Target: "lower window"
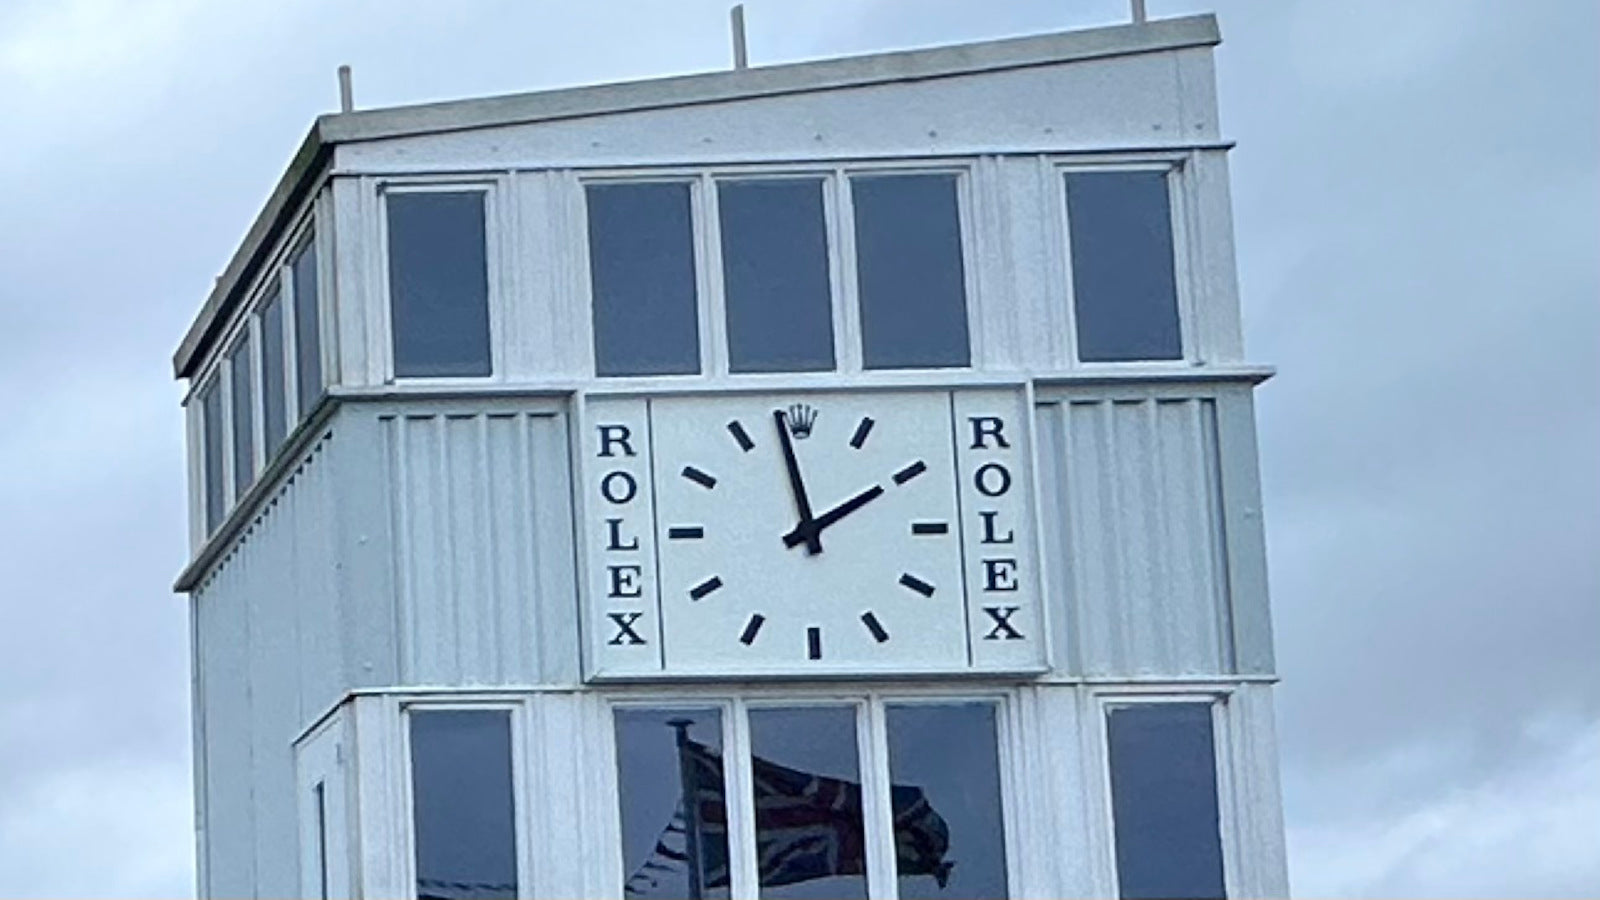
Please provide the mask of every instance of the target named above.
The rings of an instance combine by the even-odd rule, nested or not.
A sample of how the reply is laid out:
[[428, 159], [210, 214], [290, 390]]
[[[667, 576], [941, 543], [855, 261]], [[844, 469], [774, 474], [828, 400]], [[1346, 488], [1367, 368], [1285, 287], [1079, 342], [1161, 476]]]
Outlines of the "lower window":
[[501, 709], [415, 709], [409, 712], [409, 730], [417, 896], [423, 900], [483, 900], [517, 897], [518, 891], [510, 710]]
[[[625, 891], [630, 897], [671, 898], [726, 897], [742, 877], [765, 898], [867, 898], [873, 872], [891, 872], [898, 897], [980, 898], [1007, 895], [995, 701], [885, 701], [873, 699], [847, 703], [787, 704], [725, 703], [703, 708], [618, 708], [616, 722]], [[875, 771], [865, 760], [887, 760], [887, 771]]]
[[1107, 737], [1119, 896], [1131, 900], [1181, 897], [1202, 900], [1225, 897], [1212, 706], [1208, 703], [1180, 702], [1141, 702], [1112, 706], [1107, 711]]

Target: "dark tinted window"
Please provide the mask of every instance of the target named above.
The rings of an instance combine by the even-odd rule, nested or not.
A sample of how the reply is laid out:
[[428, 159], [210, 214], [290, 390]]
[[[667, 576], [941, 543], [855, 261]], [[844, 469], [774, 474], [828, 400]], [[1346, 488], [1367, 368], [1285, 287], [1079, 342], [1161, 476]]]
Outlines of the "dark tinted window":
[[313, 240], [308, 242], [294, 259], [291, 267], [295, 314], [295, 331], [297, 354], [298, 411], [301, 418], [307, 416], [323, 389], [320, 341], [319, 297], [316, 248]]
[[688, 374], [700, 372], [690, 186], [683, 183], [632, 183], [624, 184], [594, 184], [587, 187], [588, 228], [596, 372], [602, 376]]
[[1117, 868], [1121, 897], [1136, 900], [1163, 898], [1221, 898], [1225, 896], [1216, 781], [1216, 770], [1210, 706], [1198, 703], [1134, 705], [1109, 712], [1108, 735]]
[[718, 189], [722, 256], [730, 369], [734, 372], [823, 371], [835, 367], [825, 214], [821, 179], [768, 179], [719, 183]]
[[968, 366], [970, 362], [957, 179], [953, 174], [858, 176], [851, 179], [863, 356], [866, 369]]
[[770, 898], [867, 898], [865, 846], [854, 708], [847, 707], [752, 709], [749, 714], [756, 835], [761, 895]]
[[419, 898], [514, 898], [517, 894], [516, 851], [510, 717], [507, 711], [415, 711], [409, 716], [417, 883]]
[[235, 497], [240, 496], [250, 485], [254, 477], [253, 392], [253, 379], [250, 342], [247, 335], [239, 341], [229, 356], [233, 421], [232, 442]]
[[619, 799], [621, 816], [625, 891], [629, 898], [716, 898], [729, 896], [729, 858], [720, 715], [716, 709], [678, 710], [621, 709], [616, 714]]
[[888, 706], [886, 715], [899, 896], [905, 900], [925, 898], [999, 898], [1007, 895], [1003, 818], [994, 705], [985, 703]]
[[390, 293], [395, 375], [402, 377], [485, 376], [491, 373], [484, 193], [477, 191], [391, 193], [387, 199]]
[[1161, 360], [1181, 358], [1169, 199], [1165, 173], [1150, 171], [1069, 173], [1066, 179], [1073, 284], [1079, 358], [1085, 361]]
[[200, 399], [202, 434], [201, 449], [204, 486], [204, 517], [205, 531], [209, 536], [221, 522], [226, 509], [226, 486], [224, 482], [224, 425], [222, 417], [222, 397], [215, 375], [202, 389]]
[[265, 454], [269, 460], [286, 437], [285, 368], [285, 352], [283, 306], [280, 294], [275, 289], [261, 308], [263, 426]]

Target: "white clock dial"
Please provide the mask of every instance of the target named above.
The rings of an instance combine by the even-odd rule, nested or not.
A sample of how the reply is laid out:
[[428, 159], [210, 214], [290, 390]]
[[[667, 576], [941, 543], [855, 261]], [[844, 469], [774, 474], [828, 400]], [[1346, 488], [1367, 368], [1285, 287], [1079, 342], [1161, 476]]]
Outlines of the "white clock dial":
[[950, 397], [945, 393], [849, 394], [823, 392], [729, 398], [674, 398], [651, 401], [650, 408], [665, 665], [672, 670], [735, 667], [742, 670], [945, 669], [967, 663], [966, 610]]

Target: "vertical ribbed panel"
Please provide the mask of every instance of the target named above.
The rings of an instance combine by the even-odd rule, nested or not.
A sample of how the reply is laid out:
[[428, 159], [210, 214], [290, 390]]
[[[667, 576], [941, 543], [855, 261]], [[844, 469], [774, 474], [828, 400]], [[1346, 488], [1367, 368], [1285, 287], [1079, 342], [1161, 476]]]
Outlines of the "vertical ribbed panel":
[[[470, 412], [430, 412], [382, 417], [394, 541], [401, 680], [405, 683], [453, 685], [529, 683], [540, 681], [541, 618], [541, 602], [571, 620], [575, 615], [572, 597], [550, 597], [539, 570], [550, 567], [571, 571], [569, 497], [565, 471], [551, 471], [540, 461], [567, 454], [564, 420], [553, 414], [481, 410]], [[563, 633], [574, 630], [570, 652], [576, 653], [575, 629], [569, 624], [545, 623]]]
[[1226, 673], [1233, 669], [1221, 524], [1214, 403], [1208, 399], [1148, 399], [1071, 400], [1065, 403], [1062, 413], [1040, 419], [1060, 430], [1040, 446], [1052, 451], [1040, 464], [1050, 470], [1042, 483], [1056, 491], [1046, 498], [1046, 510], [1065, 510], [1066, 521], [1051, 523], [1053, 594], [1064, 601], [1070, 653], [1057, 653], [1091, 675], [1170, 675]]
[[334, 558], [336, 525], [328, 453], [331, 433], [316, 443], [268, 500], [194, 596], [198, 643], [199, 719], [205, 732], [202, 814], [207, 836], [207, 881], [201, 892], [211, 896], [292, 896], [298, 889], [298, 847], [292, 738], [342, 691]]

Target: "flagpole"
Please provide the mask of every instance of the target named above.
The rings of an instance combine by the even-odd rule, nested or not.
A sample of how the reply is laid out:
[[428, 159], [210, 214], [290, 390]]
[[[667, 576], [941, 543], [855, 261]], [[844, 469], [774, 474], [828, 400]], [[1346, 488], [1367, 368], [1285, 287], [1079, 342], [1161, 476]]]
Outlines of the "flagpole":
[[689, 900], [702, 900], [703, 894], [698, 794], [696, 790], [694, 764], [690, 757], [688, 729], [694, 722], [687, 719], [674, 719], [666, 723], [675, 729], [681, 787], [685, 819], [686, 849], [688, 858]]

